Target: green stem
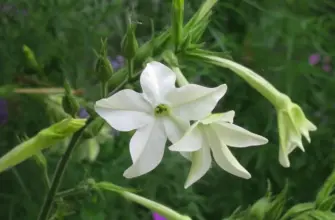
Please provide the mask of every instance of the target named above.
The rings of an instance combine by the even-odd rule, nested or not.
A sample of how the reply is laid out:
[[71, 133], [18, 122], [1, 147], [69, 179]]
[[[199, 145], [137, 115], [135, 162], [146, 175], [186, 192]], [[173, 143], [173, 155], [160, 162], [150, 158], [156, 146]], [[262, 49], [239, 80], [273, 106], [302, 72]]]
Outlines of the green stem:
[[108, 95], [108, 82], [102, 82], [101, 85], [101, 97], [104, 98]]
[[80, 194], [85, 192], [86, 191], [83, 187], [79, 187], [77, 188], [73, 188], [66, 190], [63, 191], [56, 194], [56, 197], [62, 198], [66, 197]]
[[227, 68], [231, 70], [247, 82], [251, 86], [261, 94], [273, 104], [276, 109], [280, 109], [285, 107], [289, 98], [284, 94], [277, 90], [274, 86], [261, 76], [257, 74], [248, 68], [233, 61], [219, 57], [211, 55], [204, 54], [190, 53], [189, 55], [202, 59], [202, 61], [222, 67]]
[[128, 76], [129, 79], [133, 77], [134, 67], [134, 60], [132, 59], [128, 59], [127, 65], [128, 67], [128, 75], [129, 77]]
[[179, 86], [183, 86], [189, 84], [188, 80], [186, 78], [181, 71], [179, 67], [172, 67], [172, 70], [176, 73], [177, 81], [177, 82]]
[[94, 188], [97, 190], [104, 190], [111, 191], [117, 193], [126, 199], [141, 205], [145, 207], [166, 217], [167, 219], [172, 220], [193, 220], [189, 217], [184, 215], [182, 215], [170, 208], [161, 204], [143, 197], [131, 192], [127, 189], [114, 184], [109, 182], [100, 182], [96, 183], [92, 183], [92, 188]]
[[47, 220], [51, 210], [54, 199], [61, 182], [68, 163], [74, 150], [82, 136], [85, 129], [85, 128], [93, 121], [89, 119], [84, 127], [82, 128], [74, 134], [72, 138], [66, 151], [60, 160], [57, 166], [48, 194], [46, 196], [39, 215], [38, 220]]

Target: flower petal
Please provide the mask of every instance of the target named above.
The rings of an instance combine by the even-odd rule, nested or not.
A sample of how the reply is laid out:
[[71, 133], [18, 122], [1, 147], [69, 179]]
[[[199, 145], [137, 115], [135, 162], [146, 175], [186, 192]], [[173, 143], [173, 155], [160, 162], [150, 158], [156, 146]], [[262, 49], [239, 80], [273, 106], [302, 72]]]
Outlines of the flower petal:
[[142, 95], [132, 90], [126, 89], [115, 94], [110, 97], [102, 99], [96, 102], [95, 107], [95, 111], [110, 125], [115, 129], [121, 131], [128, 131], [139, 128], [147, 124], [154, 119], [151, 115], [153, 110], [150, 104], [144, 99]]
[[277, 115], [278, 121], [278, 127], [280, 143], [279, 156], [279, 160], [280, 164], [284, 167], [290, 167], [289, 155], [296, 147], [300, 148], [304, 153], [304, 149], [301, 138], [301, 135], [294, 126], [293, 121], [290, 117], [288, 113], [285, 111], [279, 111]]
[[219, 123], [214, 123], [210, 125], [215, 129], [223, 143], [224, 143], [229, 146], [234, 147], [244, 147], [262, 145], [267, 143], [268, 141], [267, 139], [259, 135], [253, 133], [243, 128], [233, 124], [225, 122], [217, 122]]
[[206, 142], [203, 142], [203, 145], [200, 150], [191, 153], [192, 159], [192, 165], [188, 176], [184, 186], [185, 190], [187, 188], [204, 176], [211, 166], [211, 161], [212, 161], [209, 147]]
[[180, 140], [183, 136], [190, 126], [190, 125], [189, 121], [184, 120], [180, 118], [178, 118], [171, 116], [173, 117], [164, 117], [163, 120], [164, 127], [168, 138], [171, 142], [172, 143], [174, 143]]
[[190, 161], [192, 160], [192, 152], [178, 152], [182, 155], [181, 156]]
[[140, 79], [140, 83], [144, 94], [146, 98], [150, 101], [153, 106], [163, 103], [165, 95], [172, 90], [175, 89], [176, 75], [171, 69], [159, 62], [154, 61], [147, 64], [141, 75]]
[[304, 113], [299, 105], [295, 104], [291, 104], [291, 107], [289, 112], [288, 113], [291, 120], [293, 124], [298, 132], [302, 133], [309, 143], [311, 142], [310, 136], [309, 135], [309, 131], [316, 131], [317, 129], [317, 127], [311, 122], [307, 119]]
[[223, 113], [218, 113], [212, 114], [201, 121], [201, 123], [206, 125], [209, 124], [216, 122], [224, 122], [233, 123], [234, 115], [235, 117], [235, 112], [233, 110]]
[[182, 87], [176, 89], [167, 94], [166, 100], [170, 103], [173, 112], [180, 117], [185, 119], [192, 120], [198, 120], [202, 119], [211, 113], [215, 107], [218, 101], [222, 98], [225, 93], [227, 89], [227, 85], [221, 85], [215, 88], [209, 88], [193, 84], [189, 84]]
[[174, 151], [186, 152], [190, 152], [199, 150], [202, 146], [202, 136], [201, 132], [197, 126], [199, 122], [195, 122], [188, 130], [181, 139], [173, 144], [173, 145], [169, 147], [169, 150]]
[[239, 177], [247, 179], [251, 178], [251, 176], [249, 172], [241, 165], [233, 155], [229, 149], [225, 144], [220, 137], [221, 134], [217, 133], [211, 126], [209, 126], [205, 128], [207, 140], [209, 141], [212, 152], [214, 159], [219, 166], [226, 171], [230, 173]]
[[130, 152], [133, 163], [134, 164], [123, 173], [126, 178], [131, 178], [139, 176], [149, 172], [158, 166], [161, 161], [163, 157], [165, 146], [167, 139], [162, 122], [161, 120], [156, 120], [144, 127], [138, 129], [135, 133], [130, 142]]

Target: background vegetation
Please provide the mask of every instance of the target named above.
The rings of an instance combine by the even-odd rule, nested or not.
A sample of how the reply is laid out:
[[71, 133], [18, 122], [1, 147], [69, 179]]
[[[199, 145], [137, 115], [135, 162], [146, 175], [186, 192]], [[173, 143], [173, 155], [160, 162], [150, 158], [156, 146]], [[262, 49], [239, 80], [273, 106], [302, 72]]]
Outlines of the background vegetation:
[[[335, 76], [332, 68], [335, 51], [335, 3], [330, 0], [271, 0], [226, 0], [217, 2], [204, 37], [207, 48], [228, 54], [236, 61], [251, 68], [274, 84], [279, 90], [287, 94], [304, 109], [306, 114], [318, 127], [318, 131], [312, 134], [312, 144], [306, 144], [306, 154], [297, 150], [292, 154], [291, 168], [287, 169], [280, 166], [278, 160], [278, 137], [275, 111], [268, 102], [231, 71], [199, 63], [193, 63], [183, 70], [190, 81], [212, 86], [222, 83], [228, 83], [228, 93], [217, 110], [236, 110], [236, 123], [254, 132], [270, 138], [268, 145], [243, 150], [232, 149], [242, 163], [253, 176], [251, 180], [243, 180], [229, 174], [214, 166], [208, 174], [189, 189], [184, 190], [183, 186], [190, 164], [178, 155], [168, 152], [162, 164], [149, 174], [129, 181], [123, 178], [122, 173], [131, 164], [127, 145], [130, 135], [126, 133], [110, 135], [106, 138], [99, 137], [100, 152], [95, 161], [73, 159], [68, 168], [61, 189], [67, 189], [90, 177], [140, 189], [140, 194], [169, 206], [196, 219], [216, 220], [230, 216], [237, 207], [245, 209], [265, 195], [270, 181], [274, 193], [282, 192], [288, 180], [286, 202], [288, 207], [300, 203], [314, 201], [318, 191], [331, 172], [335, 161], [334, 140], [335, 116]], [[127, 29], [126, 17], [130, 13], [134, 21], [138, 22], [136, 33], [140, 44], [171, 25], [171, 2], [162, 0], [117, 0], [113, 1], [95, 0], [30, 0], [2, 0], [0, 4], [0, 93], [2, 97], [1, 116], [8, 109], [8, 121], [1, 118], [0, 133], [0, 155], [4, 154], [26, 137], [31, 136], [57, 119], [60, 107], [48, 90], [42, 94], [28, 94], [16, 89], [14, 94], [6, 94], [9, 85], [21, 88], [62, 88], [64, 76], [68, 78], [76, 89], [84, 91], [77, 95], [85, 100], [94, 101], [100, 97], [94, 70], [95, 55], [93, 49], [98, 50], [102, 38], [108, 38], [108, 53], [116, 66], [121, 54], [120, 43]], [[5, 172], [0, 175], [0, 219], [14, 220], [19, 219], [35, 220], [46, 192], [43, 172], [35, 160], [31, 159]], [[107, 219], [121, 219], [134, 220], [151, 218], [150, 211], [112, 194], [93, 194], [73, 195], [59, 201], [59, 212], [64, 214], [64, 219], [100, 220]], [[41, 70], [37, 73], [29, 68], [22, 49], [26, 44], [35, 54]], [[53, 173], [62, 145], [46, 151], [49, 176]], [[201, 0], [185, 0], [185, 20], [189, 19], [200, 6]], [[313, 54], [320, 54], [320, 61], [312, 65], [308, 59]], [[259, 219], [250, 216], [245, 219]]]

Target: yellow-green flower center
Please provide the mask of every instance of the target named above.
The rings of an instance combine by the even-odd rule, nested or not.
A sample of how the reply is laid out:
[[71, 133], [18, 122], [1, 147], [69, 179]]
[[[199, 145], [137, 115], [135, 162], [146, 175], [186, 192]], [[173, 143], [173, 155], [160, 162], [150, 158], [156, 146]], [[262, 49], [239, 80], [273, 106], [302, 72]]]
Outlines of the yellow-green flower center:
[[169, 114], [169, 108], [168, 106], [164, 104], [159, 104], [161, 105], [156, 106], [154, 110], [155, 116], [165, 116]]

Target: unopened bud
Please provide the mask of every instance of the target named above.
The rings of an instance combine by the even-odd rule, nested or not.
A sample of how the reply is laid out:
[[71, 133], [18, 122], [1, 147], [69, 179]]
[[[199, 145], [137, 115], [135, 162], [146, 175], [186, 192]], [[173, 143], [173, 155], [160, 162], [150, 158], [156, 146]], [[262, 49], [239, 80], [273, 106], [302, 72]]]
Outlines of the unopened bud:
[[72, 93], [71, 88], [67, 80], [65, 80], [64, 85], [65, 91], [65, 95], [64, 95], [62, 100], [62, 104], [64, 111], [73, 117], [75, 116], [78, 111], [80, 107], [79, 103], [78, 102], [75, 97], [74, 97]]
[[121, 48], [124, 56], [125, 57], [129, 60], [133, 59], [135, 56], [138, 49], [138, 43], [136, 38], [135, 31], [136, 27], [135, 24], [129, 24], [127, 31], [127, 32], [124, 37], [121, 44]]

